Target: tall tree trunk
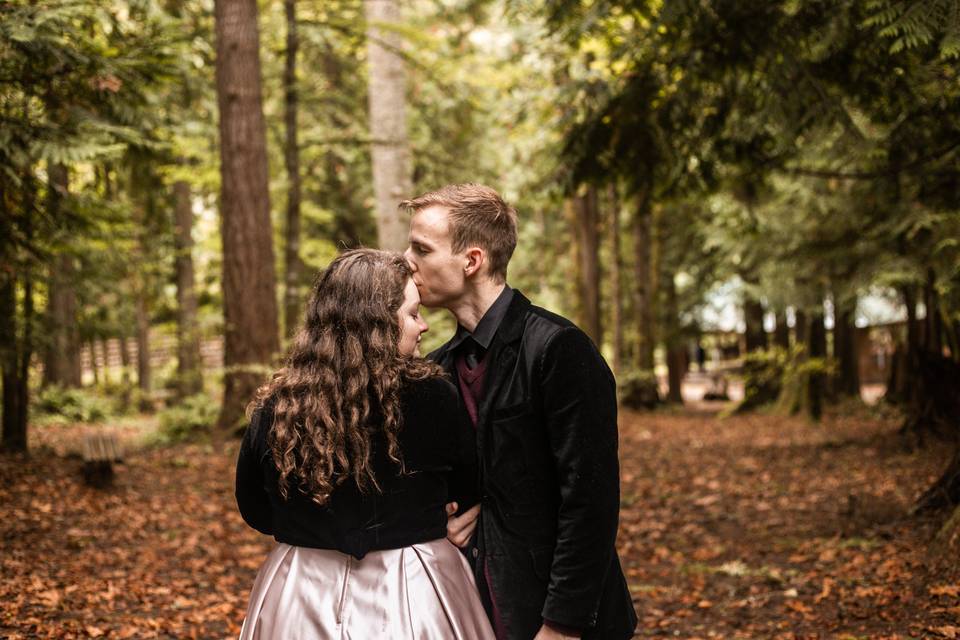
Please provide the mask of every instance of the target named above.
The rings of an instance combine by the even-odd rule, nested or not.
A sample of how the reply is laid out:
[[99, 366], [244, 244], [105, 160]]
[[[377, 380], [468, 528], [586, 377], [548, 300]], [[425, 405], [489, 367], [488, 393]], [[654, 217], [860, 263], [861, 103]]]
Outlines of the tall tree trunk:
[[789, 328], [787, 325], [785, 312], [781, 310], [776, 313], [775, 318], [776, 325], [773, 337], [774, 341], [774, 345], [785, 350], [789, 349], [790, 345], [790, 337]]
[[[810, 358], [822, 358], [826, 356], [826, 333], [824, 325], [824, 318], [822, 308], [818, 308], [810, 315], [809, 338], [808, 350]], [[825, 379], [821, 373], [812, 372], [809, 377], [807, 389], [807, 407], [809, 417], [818, 421], [822, 415]]]
[[602, 343], [602, 329], [600, 319], [600, 277], [599, 254], [599, 219], [598, 196], [596, 188], [592, 185], [587, 187], [585, 193], [575, 197], [576, 226], [579, 243], [580, 274], [579, 283], [583, 329], [599, 347]]
[[856, 304], [855, 300], [851, 302], [837, 303], [837, 308], [835, 314], [834, 337], [834, 356], [838, 363], [839, 367], [835, 381], [834, 390], [836, 394], [854, 397], [860, 397], [860, 387], [856, 338], [856, 329], [854, 319]]
[[225, 384], [223, 402], [218, 424], [221, 433], [236, 432], [244, 422], [244, 407], [252, 398], [256, 389], [267, 377], [273, 355], [279, 350], [279, 333], [275, 267], [271, 228], [265, 129], [263, 117], [256, 0], [215, 0], [216, 74], [219, 115], [221, 170], [221, 234], [223, 250], [224, 348]]
[[95, 345], [95, 338], [91, 337], [87, 342], [87, 348], [89, 352], [90, 364], [93, 377], [94, 386], [99, 386], [101, 383], [100, 374], [97, 363]]
[[745, 339], [746, 345], [746, 349], [748, 353], [760, 350], [766, 349], [767, 345], [767, 338], [764, 326], [764, 310], [762, 305], [759, 301], [748, 298], [744, 302]]
[[637, 205], [633, 221], [634, 267], [634, 312], [637, 323], [637, 365], [639, 369], [649, 371], [654, 370], [655, 324], [654, 273], [651, 262], [652, 256], [651, 252], [653, 243], [651, 206], [648, 189], [643, 189], [638, 196]]
[[799, 308], [795, 308], [794, 337], [794, 345], [804, 346], [808, 344], [809, 340], [809, 331], [808, 320], [806, 312]]
[[395, 0], [365, 0], [364, 5], [367, 24], [367, 41], [369, 76], [369, 118], [372, 141], [372, 166], [377, 215], [377, 226], [380, 249], [401, 250], [407, 245], [407, 222], [398, 209], [398, 204], [402, 199], [413, 195], [411, 161], [407, 133], [406, 110], [406, 81], [404, 63], [399, 53], [403, 43], [398, 33], [389, 27], [400, 22], [399, 2]]
[[145, 289], [142, 285], [138, 291], [135, 303], [136, 325], [137, 376], [138, 386], [142, 391], [149, 392], [152, 387], [149, 333], [150, 326], [149, 305]]
[[673, 274], [666, 274], [663, 280], [666, 325], [664, 334], [667, 358], [668, 374], [668, 402], [675, 403], [683, 403], [681, 389], [683, 377], [686, 372], [686, 349], [682, 342], [678, 329], [680, 321], [678, 308], [676, 287]]
[[611, 276], [611, 322], [613, 330], [613, 370], [616, 375], [620, 375], [622, 371], [623, 339], [623, 310], [622, 287], [622, 267], [620, 229], [620, 202], [616, 182], [609, 184], [608, 197], [610, 210]]
[[[33, 334], [34, 312], [33, 287], [30, 269], [22, 269], [23, 301], [22, 328], [18, 328], [17, 289], [17, 270], [0, 272], [0, 377], [2, 381], [2, 418], [0, 422], [0, 449], [15, 452], [26, 452], [27, 446], [29, 400], [29, 366], [33, 350]], [[23, 218], [21, 227], [26, 243], [32, 242], [33, 236], [32, 218], [35, 208], [36, 195], [32, 170], [22, 175], [23, 187], [21, 191]], [[13, 217], [8, 209], [11, 201], [4, 189], [6, 180], [0, 177], [0, 214], [9, 221]]]
[[[67, 253], [61, 253], [55, 257], [48, 284], [48, 317], [47, 334], [49, 342], [44, 357], [43, 385], [55, 384], [67, 387], [79, 387], [81, 383], [81, 364], [80, 357], [81, 345], [77, 321], [77, 299], [74, 278], [75, 270], [73, 257]], [[69, 189], [68, 169], [60, 163], [50, 163], [48, 167], [47, 211], [50, 218], [56, 219], [62, 215], [63, 201]]]
[[932, 267], [927, 269], [927, 277], [924, 287], [924, 303], [926, 311], [924, 336], [925, 336], [924, 349], [940, 356], [943, 352], [943, 325], [940, 313], [940, 306], [939, 295], [936, 288], [936, 274]]
[[298, 111], [297, 68], [298, 36], [296, 18], [296, 0], [284, 0], [286, 19], [286, 45], [283, 80], [285, 100], [284, 107], [285, 136], [284, 157], [288, 180], [284, 260], [285, 269], [284, 306], [284, 333], [287, 338], [291, 338], [300, 323], [302, 269], [300, 255], [301, 213], [301, 183], [297, 120]]
[[178, 181], [173, 184], [175, 221], [174, 236], [176, 254], [175, 265], [177, 284], [177, 348], [178, 358], [177, 387], [179, 396], [184, 397], [201, 392], [203, 388], [200, 361], [200, 339], [197, 312], [194, 266], [192, 256], [193, 242], [192, 235], [193, 217], [190, 188], [186, 181]]
[[124, 329], [118, 339], [121, 362], [121, 384], [126, 389], [130, 383], [130, 370], [131, 366], [127, 332]]
[[27, 448], [27, 396], [26, 391], [27, 379], [21, 367], [21, 353], [22, 345], [17, 324], [16, 279], [12, 273], [0, 274], [0, 329], [2, 356], [3, 405], [2, 430], [2, 449], [7, 451], [24, 452]]

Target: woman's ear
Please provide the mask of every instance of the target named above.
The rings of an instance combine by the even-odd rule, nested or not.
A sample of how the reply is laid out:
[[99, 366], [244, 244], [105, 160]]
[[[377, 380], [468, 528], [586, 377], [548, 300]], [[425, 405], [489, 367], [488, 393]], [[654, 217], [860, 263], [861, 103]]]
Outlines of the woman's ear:
[[485, 251], [479, 247], [470, 247], [465, 251], [466, 261], [464, 272], [465, 277], [470, 277], [479, 272], [485, 263]]

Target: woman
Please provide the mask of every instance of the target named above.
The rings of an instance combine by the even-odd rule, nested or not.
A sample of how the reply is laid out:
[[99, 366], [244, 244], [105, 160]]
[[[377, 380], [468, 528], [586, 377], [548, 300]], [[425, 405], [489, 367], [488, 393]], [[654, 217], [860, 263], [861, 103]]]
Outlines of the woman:
[[304, 327], [294, 341], [286, 367], [258, 392], [238, 460], [236, 494], [241, 514], [250, 526], [277, 539], [254, 584], [240, 639], [267, 638], [454, 638], [493, 638], [466, 561], [446, 538], [446, 503], [453, 501], [466, 509], [477, 502], [475, 445], [454, 387], [442, 377], [440, 367], [419, 358], [420, 335], [428, 329], [419, 314], [419, 297], [407, 263], [400, 255], [362, 248], [342, 254], [321, 275], [312, 292]]

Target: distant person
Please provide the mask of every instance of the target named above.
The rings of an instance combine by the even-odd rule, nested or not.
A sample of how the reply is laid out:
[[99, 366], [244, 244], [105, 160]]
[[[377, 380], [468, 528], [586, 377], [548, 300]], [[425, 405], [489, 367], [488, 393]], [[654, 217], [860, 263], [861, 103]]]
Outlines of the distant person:
[[699, 340], [696, 344], [696, 358], [698, 369], [701, 373], [705, 371], [706, 352]]
[[451, 540], [465, 548], [498, 640], [545, 640], [551, 638], [591, 638], [614, 640], [632, 637], [637, 620], [615, 547], [619, 507], [617, 404], [613, 375], [590, 339], [568, 320], [531, 304], [524, 295], [506, 285], [507, 267], [517, 241], [516, 213], [494, 190], [478, 184], [450, 185], [402, 203], [412, 214], [407, 255], [424, 306], [448, 308], [459, 324], [454, 336], [430, 356], [454, 378], [475, 429], [480, 465], [482, 505], [452, 518], [448, 527]]
[[399, 254], [363, 249], [344, 253], [330, 264], [315, 284], [306, 314], [306, 323], [294, 341], [286, 366], [258, 392], [237, 462], [236, 495], [241, 515], [250, 526], [278, 540], [256, 577], [240, 638], [247, 639], [492, 639], [493, 634], [478, 595], [468, 563], [447, 538], [447, 502], [469, 507], [477, 503], [477, 470], [472, 431], [453, 385], [442, 377], [441, 368], [418, 357], [420, 336], [428, 327], [419, 314], [419, 296], [407, 262]]

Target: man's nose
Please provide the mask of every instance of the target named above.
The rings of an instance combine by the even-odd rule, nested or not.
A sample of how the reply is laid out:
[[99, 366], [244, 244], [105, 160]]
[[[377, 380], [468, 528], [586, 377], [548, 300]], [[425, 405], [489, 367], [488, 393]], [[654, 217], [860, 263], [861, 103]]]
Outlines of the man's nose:
[[416, 271], [416, 265], [412, 257], [412, 250], [409, 246], [404, 252], [403, 255], [406, 260], [410, 266], [411, 270]]

